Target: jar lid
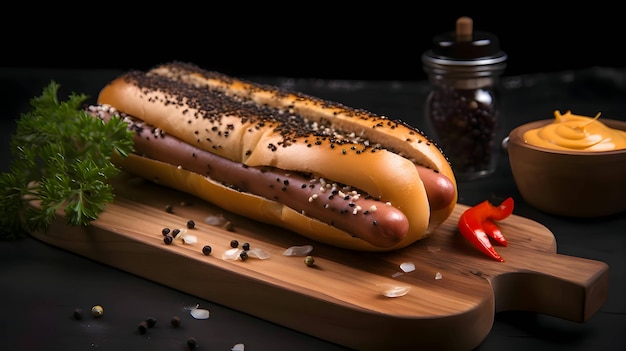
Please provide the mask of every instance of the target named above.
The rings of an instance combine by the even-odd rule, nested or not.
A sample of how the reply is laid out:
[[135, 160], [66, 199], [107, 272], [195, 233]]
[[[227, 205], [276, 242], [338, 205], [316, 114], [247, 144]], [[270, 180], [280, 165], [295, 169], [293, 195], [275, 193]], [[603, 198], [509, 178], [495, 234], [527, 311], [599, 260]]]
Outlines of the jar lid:
[[491, 33], [482, 31], [474, 31], [472, 18], [467, 17], [460, 17], [456, 23], [456, 30], [440, 34], [433, 38], [433, 48], [425, 53], [422, 57], [424, 63], [430, 65], [459, 65], [463, 66], [492, 65], [502, 64], [507, 59], [507, 55], [501, 50], [498, 37]]

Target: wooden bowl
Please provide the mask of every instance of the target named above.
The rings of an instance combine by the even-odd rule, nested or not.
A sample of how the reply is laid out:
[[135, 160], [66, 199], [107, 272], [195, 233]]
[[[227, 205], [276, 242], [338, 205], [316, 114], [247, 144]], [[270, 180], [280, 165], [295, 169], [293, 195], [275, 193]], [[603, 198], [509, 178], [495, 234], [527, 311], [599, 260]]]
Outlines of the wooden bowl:
[[[509, 133], [507, 149], [513, 177], [520, 193], [526, 202], [538, 209], [547, 213], [571, 217], [597, 217], [610, 215], [626, 211], [626, 149], [610, 151], [594, 152], [553, 150], [528, 144], [523, 140], [523, 134], [528, 130], [542, 127], [554, 121], [554, 119], [531, 122], [517, 127]], [[602, 119], [603, 124], [615, 129], [626, 130], [626, 121]]]

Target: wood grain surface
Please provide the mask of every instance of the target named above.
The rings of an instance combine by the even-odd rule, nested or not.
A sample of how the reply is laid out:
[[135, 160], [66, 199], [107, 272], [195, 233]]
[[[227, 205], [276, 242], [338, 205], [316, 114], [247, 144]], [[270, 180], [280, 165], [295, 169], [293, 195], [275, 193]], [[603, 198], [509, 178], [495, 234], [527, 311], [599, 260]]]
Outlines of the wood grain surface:
[[[479, 345], [490, 331], [496, 312], [508, 310], [532, 311], [583, 323], [599, 309], [607, 298], [609, 266], [602, 262], [558, 254], [555, 238], [549, 229], [534, 221], [514, 215], [498, 223], [510, 245], [496, 248], [506, 261], [498, 262], [483, 255], [459, 234], [456, 226], [459, 216], [468, 207], [459, 203], [450, 218], [432, 235], [404, 249], [387, 253], [368, 253], [345, 250], [318, 243], [283, 229], [253, 221], [225, 211], [195, 197], [123, 174], [113, 182], [117, 198], [92, 225], [84, 227], [67, 226], [61, 212], [48, 232], [33, 233], [34, 237], [55, 246], [185, 292], [335, 343], [359, 350], [400, 349], [469, 350]], [[232, 239], [270, 253], [269, 259], [225, 260], [222, 255], [229, 247]], [[191, 218], [196, 227], [186, 232], [197, 237], [198, 243], [185, 244], [177, 240], [166, 246], [161, 231], [164, 227], [184, 229]], [[309, 244], [313, 246], [314, 267], [306, 266], [303, 257], [282, 255], [288, 247]], [[408, 294], [398, 297], [385, 297], [382, 290], [388, 286], [408, 288]], [[232, 224], [232, 229], [207, 224], [205, 220], [213, 216], [222, 216]], [[415, 264], [415, 271], [403, 272], [399, 266], [407, 262]], [[208, 257], [201, 252], [204, 245], [212, 246], [212, 252]]]

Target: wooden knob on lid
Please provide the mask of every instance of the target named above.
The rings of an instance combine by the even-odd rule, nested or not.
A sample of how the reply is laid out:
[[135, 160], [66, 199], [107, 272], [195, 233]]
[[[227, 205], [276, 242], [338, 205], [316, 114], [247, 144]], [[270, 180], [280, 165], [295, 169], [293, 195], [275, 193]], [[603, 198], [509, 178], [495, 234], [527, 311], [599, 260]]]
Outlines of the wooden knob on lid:
[[473, 20], [469, 17], [464, 16], [459, 18], [456, 23], [456, 40], [459, 42], [463, 42], [472, 41], [473, 35]]

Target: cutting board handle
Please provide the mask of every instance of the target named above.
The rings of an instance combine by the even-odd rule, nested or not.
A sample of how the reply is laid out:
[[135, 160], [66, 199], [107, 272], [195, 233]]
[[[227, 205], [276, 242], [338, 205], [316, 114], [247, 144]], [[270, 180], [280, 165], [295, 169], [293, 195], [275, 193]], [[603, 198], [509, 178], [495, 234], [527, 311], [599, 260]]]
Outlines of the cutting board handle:
[[526, 250], [518, 256], [510, 259], [507, 264], [516, 268], [495, 276], [490, 279], [495, 294], [496, 312], [507, 311], [530, 311], [548, 315], [576, 322], [585, 322], [598, 310], [607, 299], [609, 279], [609, 268], [606, 263], [577, 257], [557, 254], [547, 254], [531, 250]]

